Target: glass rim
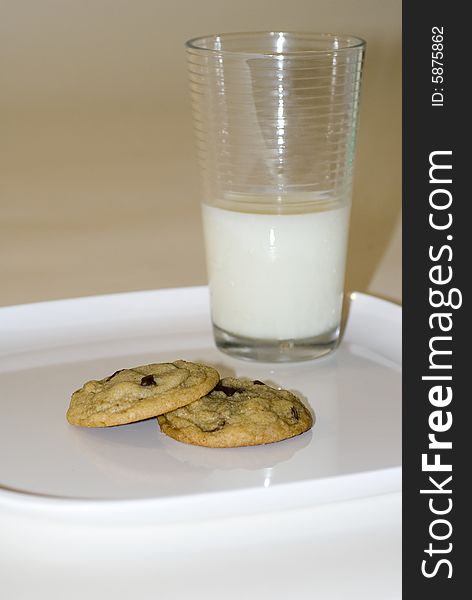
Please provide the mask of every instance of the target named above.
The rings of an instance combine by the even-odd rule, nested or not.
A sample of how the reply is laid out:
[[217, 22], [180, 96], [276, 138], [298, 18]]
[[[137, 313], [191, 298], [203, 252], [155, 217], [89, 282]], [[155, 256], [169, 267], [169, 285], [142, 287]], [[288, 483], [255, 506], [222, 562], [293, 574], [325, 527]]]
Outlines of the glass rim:
[[[185, 46], [187, 50], [191, 50], [212, 55], [226, 55], [260, 57], [284, 57], [317, 56], [362, 49], [366, 46], [366, 41], [358, 36], [344, 34], [313, 32], [287, 31], [273, 31], [268, 30], [264, 31], [220, 33], [194, 37], [185, 42]], [[331, 41], [332, 45], [328, 48], [262, 52], [247, 50], [228, 50], [205, 46], [205, 43], [231, 39], [246, 38], [248, 42], [265, 36], [272, 37], [277, 35], [306, 38], [307, 41]]]

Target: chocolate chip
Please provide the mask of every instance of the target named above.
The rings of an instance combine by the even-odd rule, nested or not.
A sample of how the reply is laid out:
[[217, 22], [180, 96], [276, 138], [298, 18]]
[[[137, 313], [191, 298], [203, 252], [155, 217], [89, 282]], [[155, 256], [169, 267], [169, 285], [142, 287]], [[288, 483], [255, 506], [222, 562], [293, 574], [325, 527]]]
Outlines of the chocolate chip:
[[297, 410], [293, 405], [291, 408], [291, 413], [294, 419], [297, 421], [299, 420], [299, 414]]
[[231, 396], [235, 394], [237, 392], [242, 392], [243, 390], [236, 388], [224, 385], [220, 381], [215, 387], [213, 391], [220, 391], [224, 392], [227, 396]]
[[264, 383], [258, 380], [255, 380], [254, 379], [253, 384], [258, 385], [265, 385]]
[[147, 386], [153, 386], [157, 385], [153, 375], [151, 373], [150, 375], [144, 376], [141, 380], [141, 381], [140, 385], [144, 387]]
[[115, 372], [107, 378], [106, 379], [107, 382], [111, 380], [113, 378], [119, 373], [125, 370], [126, 369], [121, 369]]

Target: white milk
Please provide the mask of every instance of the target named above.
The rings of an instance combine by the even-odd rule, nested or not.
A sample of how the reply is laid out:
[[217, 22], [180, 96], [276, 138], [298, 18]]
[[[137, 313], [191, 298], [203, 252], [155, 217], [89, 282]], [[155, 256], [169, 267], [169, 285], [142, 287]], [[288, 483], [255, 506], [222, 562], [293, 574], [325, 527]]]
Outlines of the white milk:
[[349, 215], [349, 205], [323, 203], [318, 211], [304, 213], [276, 214], [237, 211], [203, 205], [203, 218], [207, 256], [207, 266], [211, 297], [213, 323], [229, 333], [252, 338], [279, 340], [310, 338], [332, 332], [339, 326], [342, 302]]

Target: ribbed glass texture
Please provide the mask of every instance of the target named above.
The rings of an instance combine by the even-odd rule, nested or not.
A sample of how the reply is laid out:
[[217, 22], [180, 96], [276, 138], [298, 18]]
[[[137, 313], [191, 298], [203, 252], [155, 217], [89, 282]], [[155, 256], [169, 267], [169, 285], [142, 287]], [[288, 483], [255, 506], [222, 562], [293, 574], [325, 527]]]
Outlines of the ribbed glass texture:
[[350, 201], [360, 84], [365, 43], [359, 38], [326, 34], [301, 34], [281, 32], [218, 35], [190, 40], [186, 46], [199, 158], [203, 174], [205, 204], [219, 204], [228, 199], [266, 203], [278, 205], [282, 213], [286, 202], [295, 210], [297, 205], [312, 202]]

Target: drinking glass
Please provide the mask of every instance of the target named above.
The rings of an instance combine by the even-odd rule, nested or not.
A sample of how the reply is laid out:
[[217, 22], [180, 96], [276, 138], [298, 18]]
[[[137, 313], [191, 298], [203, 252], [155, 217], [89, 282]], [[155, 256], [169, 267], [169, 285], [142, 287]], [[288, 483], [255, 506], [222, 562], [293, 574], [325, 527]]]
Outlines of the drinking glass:
[[350, 209], [359, 97], [365, 42], [357, 37], [331, 34], [275, 32], [221, 34], [192, 39], [186, 44], [196, 137], [203, 182], [202, 210], [213, 328], [216, 345], [224, 352], [238, 357], [273, 362], [312, 359], [333, 351], [339, 339]]

